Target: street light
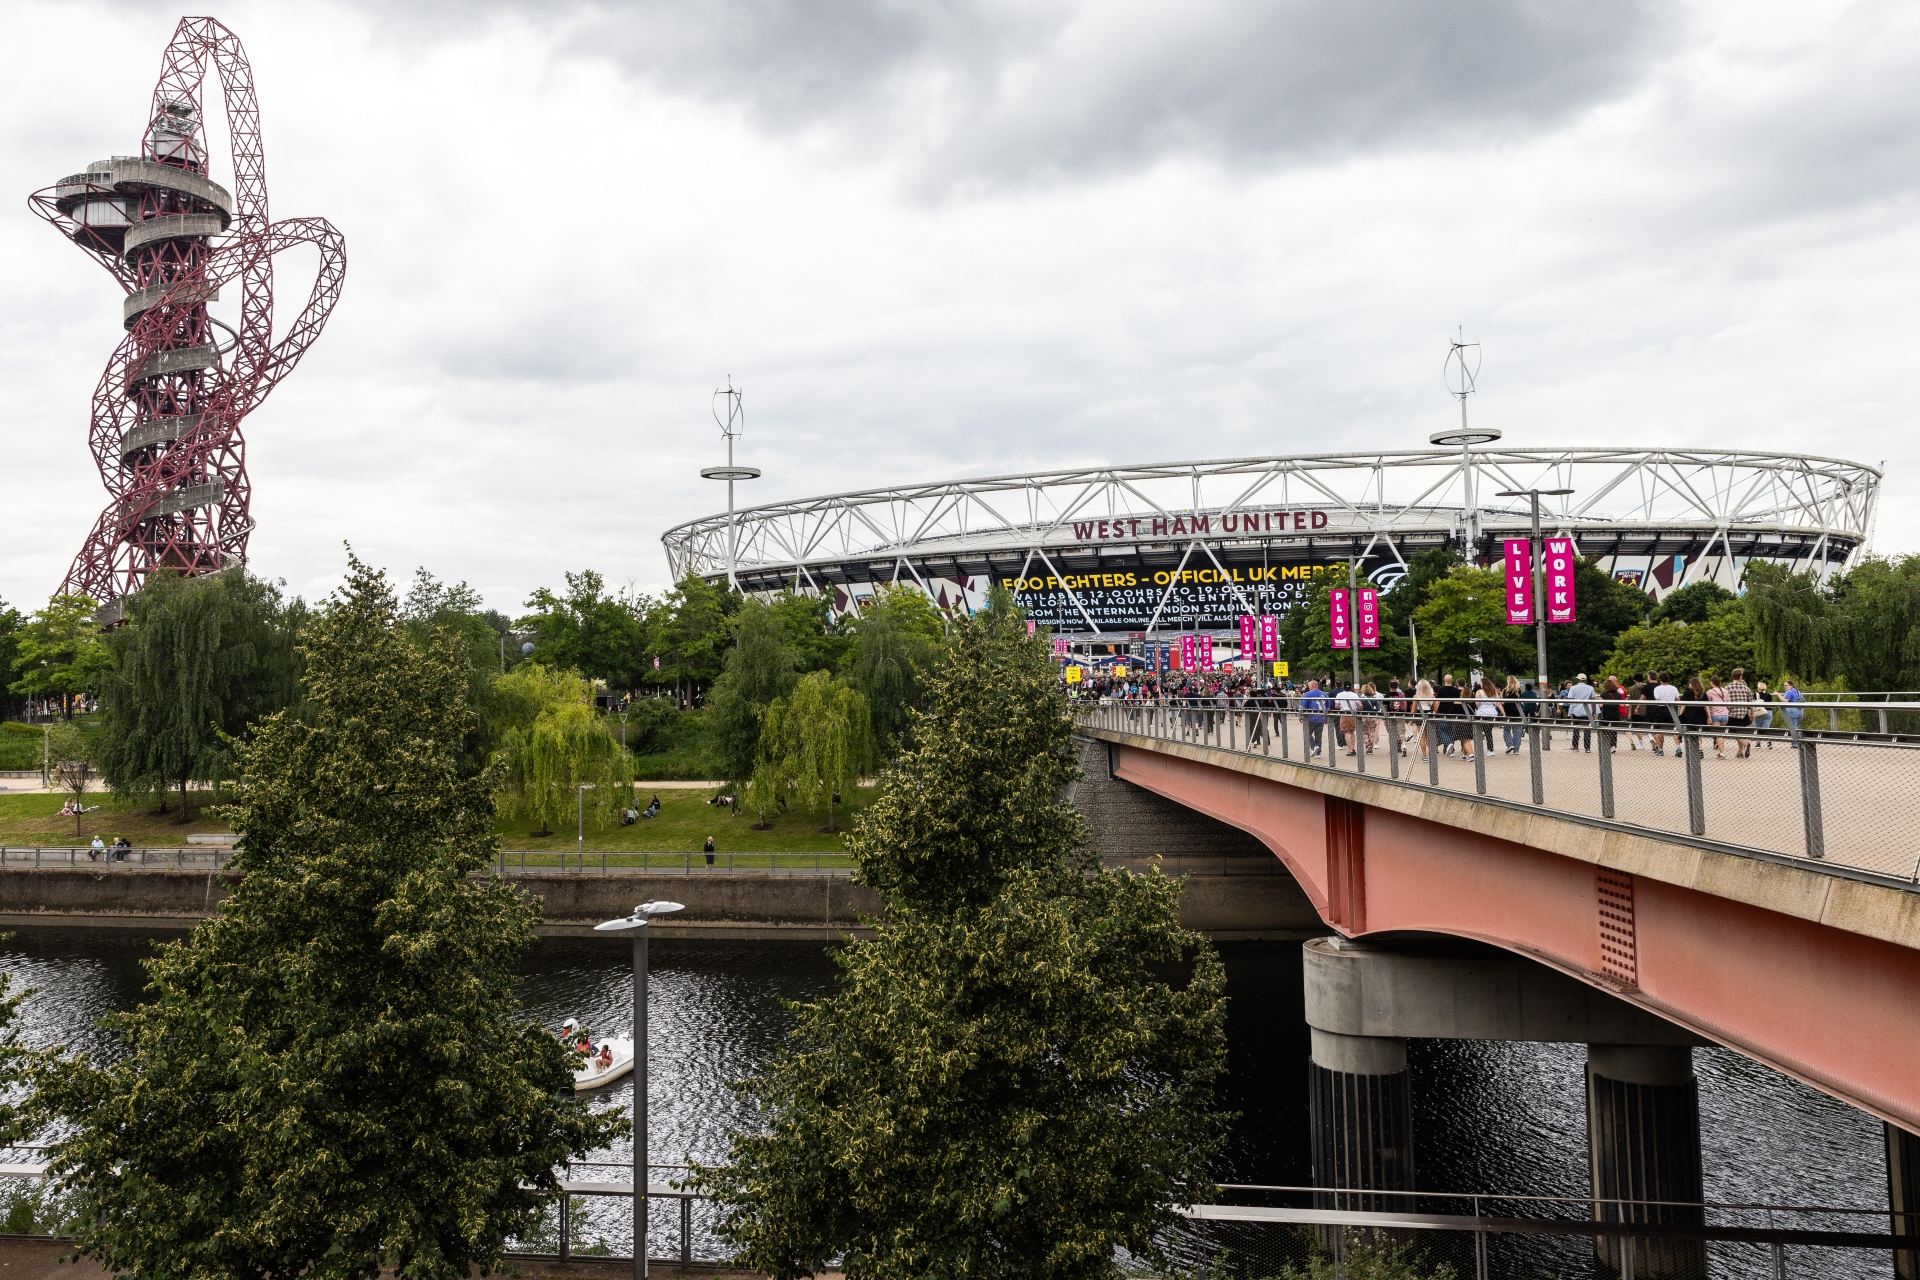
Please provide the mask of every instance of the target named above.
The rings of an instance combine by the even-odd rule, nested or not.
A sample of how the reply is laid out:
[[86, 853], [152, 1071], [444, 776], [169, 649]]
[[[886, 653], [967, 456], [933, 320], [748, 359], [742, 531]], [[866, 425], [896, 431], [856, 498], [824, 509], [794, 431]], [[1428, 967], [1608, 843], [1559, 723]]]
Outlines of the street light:
[[1541, 523], [1540, 500], [1542, 496], [1567, 496], [1575, 491], [1570, 488], [1544, 490], [1536, 489], [1499, 491], [1497, 497], [1529, 497], [1531, 504], [1530, 560], [1532, 565], [1532, 591], [1535, 619], [1538, 674], [1537, 690], [1542, 698], [1547, 697], [1548, 683], [1546, 648], [1546, 612], [1542, 589], [1541, 564]]
[[577, 796], [578, 802], [578, 839], [577, 850], [582, 859], [581, 866], [584, 871], [584, 792], [595, 788], [593, 783], [583, 783], [578, 786]]
[[647, 1040], [648, 923], [651, 916], [680, 911], [684, 905], [668, 901], [651, 901], [637, 905], [631, 916], [599, 923], [594, 931], [606, 933], [631, 933], [633, 940], [634, 996], [634, 1109], [633, 1233], [634, 1241], [633, 1280], [647, 1280], [647, 1165], [648, 1067]]

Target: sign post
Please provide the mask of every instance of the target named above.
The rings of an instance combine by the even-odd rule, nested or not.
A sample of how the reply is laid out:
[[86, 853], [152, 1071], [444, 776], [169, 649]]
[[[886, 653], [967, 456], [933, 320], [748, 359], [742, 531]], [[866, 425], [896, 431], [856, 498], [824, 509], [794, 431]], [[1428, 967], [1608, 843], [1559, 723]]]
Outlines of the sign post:
[[[1573, 569], [1572, 540], [1568, 538], [1548, 540], [1546, 557], [1540, 554], [1541, 530], [1540, 498], [1544, 496], [1567, 496], [1574, 491], [1570, 488], [1549, 490], [1524, 490], [1500, 491], [1496, 497], [1529, 497], [1531, 505], [1531, 530], [1526, 549], [1532, 565], [1529, 611], [1536, 633], [1537, 665], [1537, 691], [1542, 698], [1548, 697], [1550, 688], [1548, 673], [1545, 626], [1549, 622], [1569, 622], [1573, 620]], [[1556, 611], [1553, 595], [1542, 592], [1542, 560], [1555, 556], [1554, 547], [1561, 548], [1564, 567], [1564, 611]], [[1509, 540], [1507, 546], [1507, 565], [1509, 622], [1514, 623], [1513, 591], [1514, 540]], [[1556, 577], [1549, 566], [1549, 579]]]

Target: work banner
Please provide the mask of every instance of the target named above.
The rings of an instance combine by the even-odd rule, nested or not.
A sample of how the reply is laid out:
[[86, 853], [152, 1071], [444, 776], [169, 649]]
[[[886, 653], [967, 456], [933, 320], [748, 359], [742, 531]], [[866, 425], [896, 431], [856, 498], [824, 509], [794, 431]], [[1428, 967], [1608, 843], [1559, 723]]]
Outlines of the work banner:
[[1529, 625], [1533, 623], [1532, 592], [1532, 550], [1530, 539], [1504, 539], [1506, 594], [1506, 620], [1509, 625]]
[[1279, 618], [1274, 615], [1264, 615], [1259, 619], [1260, 627], [1260, 661], [1273, 661], [1278, 659], [1278, 637]]
[[1571, 623], [1576, 620], [1575, 573], [1576, 559], [1573, 540], [1569, 538], [1551, 538], [1545, 540], [1543, 560], [1544, 589], [1546, 596], [1546, 621], [1551, 624]]
[[1328, 592], [1329, 606], [1330, 648], [1337, 650], [1348, 649], [1351, 645], [1349, 601], [1347, 588], [1332, 588]]
[[1242, 615], [1239, 619], [1239, 655], [1241, 659], [1252, 660], [1256, 658], [1258, 651], [1258, 629], [1259, 621], [1254, 615]]
[[1359, 647], [1364, 649], [1379, 648], [1380, 638], [1378, 608], [1378, 591], [1373, 588], [1359, 588], [1357, 592], [1357, 621], [1356, 625]]

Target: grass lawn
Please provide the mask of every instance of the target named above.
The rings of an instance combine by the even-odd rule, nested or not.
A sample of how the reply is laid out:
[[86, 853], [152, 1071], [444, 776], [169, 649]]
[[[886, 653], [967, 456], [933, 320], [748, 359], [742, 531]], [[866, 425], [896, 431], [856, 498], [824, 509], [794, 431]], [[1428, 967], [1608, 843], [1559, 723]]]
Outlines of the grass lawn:
[[[754, 816], [708, 805], [712, 791], [680, 789], [649, 790], [643, 782], [634, 791], [640, 808], [656, 793], [662, 805], [660, 816], [624, 828], [614, 824], [586, 832], [585, 847], [589, 852], [699, 853], [709, 834], [721, 853], [844, 853], [843, 831], [855, 812], [870, 803], [878, 791], [859, 787], [834, 812], [841, 833], [822, 833], [826, 815], [788, 811], [772, 816], [771, 830], [752, 831]], [[76, 838], [73, 818], [57, 816], [67, 795], [0, 795], [0, 845], [86, 846], [97, 834], [108, 842], [123, 834], [135, 847], [174, 847], [184, 844], [186, 835], [227, 832], [229, 826], [198, 809], [193, 823], [179, 824], [177, 810], [155, 815], [150, 802], [123, 802], [106, 793], [88, 793], [87, 802], [102, 807], [80, 819], [81, 833]], [[576, 848], [575, 827], [569, 823], [545, 837], [535, 836], [530, 821], [502, 821], [495, 827], [502, 849], [572, 853]]]
[[[164, 814], [154, 814], [151, 801], [122, 801], [105, 792], [86, 794], [87, 805], [99, 804], [102, 808], [79, 819], [81, 835], [75, 836], [75, 818], [58, 816], [58, 811], [69, 797], [66, 793], [9, 795], [0, 793], [0, 844], [53, 846], [88, 845], [97, 834], [109, 843], [122, 834], [136, 847], [174, 847], [184, 844], [186, 835], [229, 831], [228, 825], [196, 807], [194, 822], [179, 824], [177, 802]], [[196, 805], [212, 802], [210, 796], [195, 795]]]

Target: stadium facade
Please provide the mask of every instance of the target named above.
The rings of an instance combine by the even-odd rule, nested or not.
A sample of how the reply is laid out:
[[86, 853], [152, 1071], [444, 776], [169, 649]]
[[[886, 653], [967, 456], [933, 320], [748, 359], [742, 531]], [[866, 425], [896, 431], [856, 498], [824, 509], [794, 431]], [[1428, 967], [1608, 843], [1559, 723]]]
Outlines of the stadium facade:
[[977, 610], [995, 579], [1007, 583], [1031, 618], [1086, 641], [1122, 641], [1184, 632], [1231, 633], [1243, 614], [1283, 614], [1306, 598], [1314, 578], [1358, 558], [1360, 574], [1388, 589], [1417, 552], [1450, 546], [1485, 564], [1499, 560], [1502, 538], [1527, 535], [1529, 502], [1501, 492], [1572, 489], [1545, 500], [1544, 531], [1573, 539], [1580, 552], [1655, 598], [1701, 580], [1738, 590], [1746, 563], [1757, 558], [1828, 576], [1853, 562], [1869, 545], [1881, 472], [1863, 464], [1818, 456], [1696, 449], [1511, 449], [1489, 444], [1391, 453], [1320, 454], [1085, 468], [867, 490], [759, 506], [684, 523], [662, 535], [675, 578], [691, 572], [750, 592], [828, 594], [842, 616], [887, 584], [917, 586], [945, 611]]

